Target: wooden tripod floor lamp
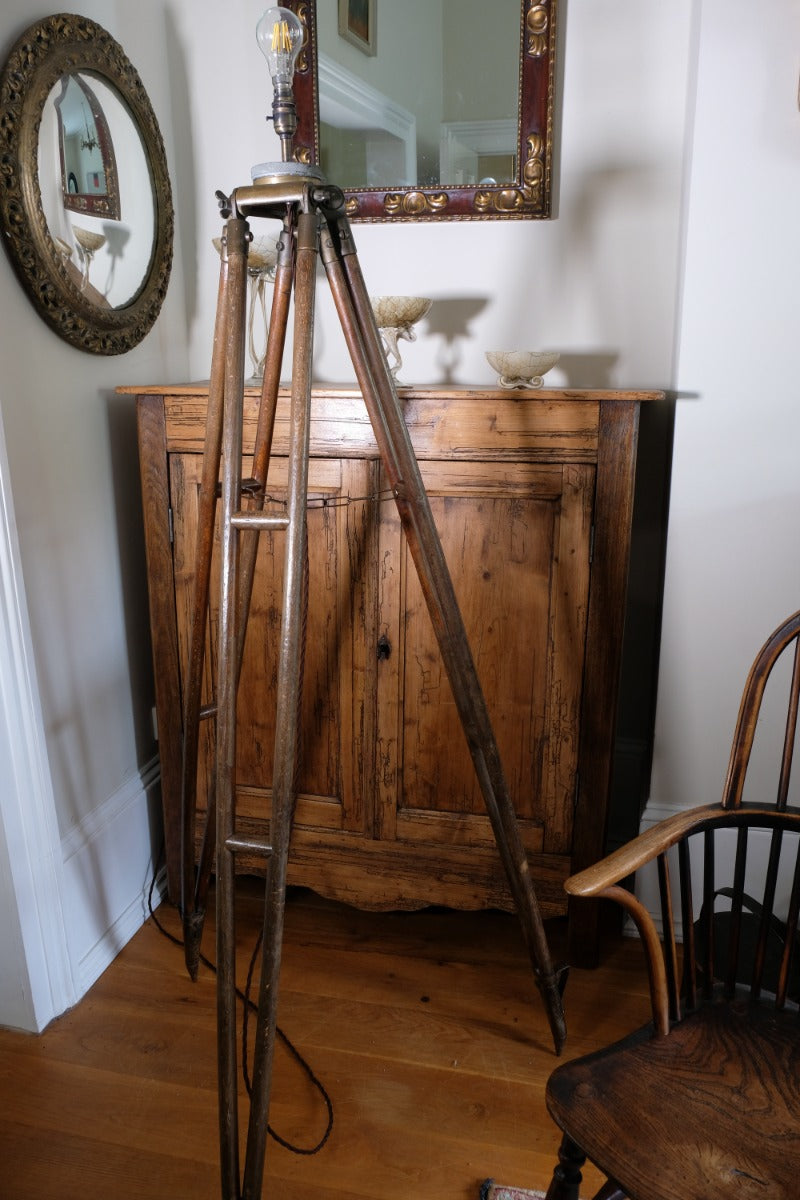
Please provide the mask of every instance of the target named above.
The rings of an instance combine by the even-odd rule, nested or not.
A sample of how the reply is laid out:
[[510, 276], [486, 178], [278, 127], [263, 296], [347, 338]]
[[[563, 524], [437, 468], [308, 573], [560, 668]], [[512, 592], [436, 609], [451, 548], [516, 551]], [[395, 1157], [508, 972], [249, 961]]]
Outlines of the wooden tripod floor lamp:
[[[196, 975], [209, 877], [216, 864], [220, 1144], [223, 1200], [256, 1200], [262, 1193], [284, 917], [287, 860], [294, 812], [307, 582], [306, 516], [316, 267], [321, 258], [398, 512], [423, 591], [558, 1053], [567, 1037], [561, 997], [567, 972], [553, 968], [535, 891], [486, 706], [448, 570], [359, 265], [341, 189], [327, 183], [317, 168], [291, 161], [296, 122], [291, 78], [303, 35], [299, 19], [287, 9], [273, 8], [266, 12], [256, 31], [274, 81], [273, 120], [281, 141], [282, 161], [254, 167], [252, 183], [220, 198], [224, 227], [199, 514], [195, 585], [184, 710], [182, 905], [187, 966]], [[237, 833], [235, 816], [236, 696], [260, 532], [269, 530], [286, 536], [269, 845]], [[266, 868], [263, 947], [254, 1048], [251, 1101], [243, 1177], [239, 1165], [235, 942], [235, 857], [241, 851], [263, 855]], [[255, 217], [280, 221], [282, 228], [251, 479], [242, 479], [242, 440], [249, 221]], [[291, 298], [295, 302], [291, 384], [289, 476], [286, 513], [265, 512], [265, 487]], [[206, 709], [200, 705], [216, 507], [220, 518], [221, 563], [216, 698]], [[199, 863], [195, 861], [195, 787], [200, 720], [216, 718], [216, 774]]]

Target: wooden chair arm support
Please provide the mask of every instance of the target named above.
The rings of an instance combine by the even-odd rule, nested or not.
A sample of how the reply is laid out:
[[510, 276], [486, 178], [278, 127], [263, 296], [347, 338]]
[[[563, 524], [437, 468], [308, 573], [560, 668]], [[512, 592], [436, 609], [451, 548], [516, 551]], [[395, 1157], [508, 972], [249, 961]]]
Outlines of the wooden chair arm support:
[[670, 1029], [668, 984], [663, 950], [660, 938], [652, 918], [647, 910], [632, 893], [619, 886], [611, 886], [598, 893], [600, 898], [609, 899], [621, 904], [631, 916], [638, 930], [644, 949], [648, 974], [652, 1014], [656, 1034], [666, 1036]]

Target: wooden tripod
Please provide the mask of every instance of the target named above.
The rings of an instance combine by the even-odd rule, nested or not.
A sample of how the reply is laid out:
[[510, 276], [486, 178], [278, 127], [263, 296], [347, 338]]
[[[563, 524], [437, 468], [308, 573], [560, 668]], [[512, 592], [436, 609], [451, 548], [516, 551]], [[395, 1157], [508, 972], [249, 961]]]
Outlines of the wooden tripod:
[[[553, 969], [539, 908], [490, 721], [451, 580], [359, 266], [341, 191], [325, 183], [314, 168], [283, 162], [270, 174], [220, 200], [225, 226], [199, 506], [195, 588], [184, 710], [182, 909], [188, 970], [196, 975], [209, 877], [216, 857], [219, 1078], [222, 1200], [256, 1200], [261, 1195], [275, 1032], [288, 855], [294, 811], [304, 639], [306, 576], [306, 513], [316, 264], [321, 256], [359, 384], [427, 605], [548, 1017], [557, 1053], [567, 1037], [561, 998], [567, 971]], [[270, 845], [235, 833], [236, 695], [260, 531], [284, 530], [287, 538], [279, 653]], [[263, 953], [254, 1050], [253, 1081], [243, 1180], [240, 1190], [238, 1131], [235, 972], [235, 854], [242, 851], [264, 855], [267, 865]], [[241, 480], [248, 217], [266, 217], [283, 221], [251, 480]], [[285, 516], [264, 512], [265, 488], [291, 293], [295, 292], [288, 497]], [[216, 705], [201, 708], [201, 693], [212, 548], [221, 460], [221, 574]], [[216, 714], [216, 794], [210, 799], [199, 866], [195, 870], [195, 793], [199, 722]]]

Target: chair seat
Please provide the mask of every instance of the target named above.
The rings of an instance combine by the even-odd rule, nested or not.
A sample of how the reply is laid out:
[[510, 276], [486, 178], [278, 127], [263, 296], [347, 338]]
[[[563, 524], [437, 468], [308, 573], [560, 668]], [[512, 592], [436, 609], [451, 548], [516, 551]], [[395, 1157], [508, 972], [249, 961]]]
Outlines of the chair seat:
[[557, 1068], [548, 1082], [547, 1101], [552, 1117], [586, 1153], [635, 1200], [796, 1200], [800, 1195], [800, 1044], [797, 1013], [739, 1000], [711, 1004], [679, 1022], [666, 1037], [655, 1037], [649, 1026], [613, 1046]]

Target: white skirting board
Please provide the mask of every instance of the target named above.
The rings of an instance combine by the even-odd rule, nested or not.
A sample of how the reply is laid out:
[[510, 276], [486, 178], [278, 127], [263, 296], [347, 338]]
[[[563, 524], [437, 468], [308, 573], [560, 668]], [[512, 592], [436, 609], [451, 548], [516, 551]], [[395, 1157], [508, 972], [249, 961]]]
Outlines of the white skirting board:
[[[84, 995], [148, 917], [147, 901], [154, 870], [160, 866], [152, 860], [158, 855], [160, 836], [160, 769], [157, 757], [64, 837], [61, 843], [64, 857], [62, 903], [78, 999]], [[153, 897], [154, 905], [160, 902], [165, 886], [163, 871]]]
[[61, 902], [61, 849], [36, 675], [3, 427], [0, 417], [0, 910], [4, 914], [0, 927], [0, 1023], [36, 1032], [75, 1001], [75, 989]]

